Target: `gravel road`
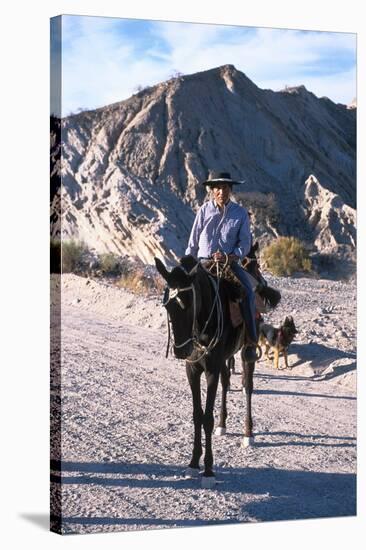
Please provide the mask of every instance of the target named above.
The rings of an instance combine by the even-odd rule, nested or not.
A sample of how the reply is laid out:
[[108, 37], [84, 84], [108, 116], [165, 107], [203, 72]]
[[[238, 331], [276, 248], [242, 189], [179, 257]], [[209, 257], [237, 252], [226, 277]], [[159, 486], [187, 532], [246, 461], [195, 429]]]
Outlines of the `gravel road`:
[[[190, 459], [193, 438], [192, 403], [183, 362], [171, 357], [165, 359], [166, 321], [159, 297], [142, 298], [108, 285], [72, 275], [64, 275], [62, 282], [62, 306], [61, 439], [54, 437], [51, 446], [51, 490], [58, 504], [64, 534], [211, 525], [223, 523], [252, 522], [356, 515], [356, 289], [354, 284], [305, 279], [269, 279], [283, 294], [281, 305], [265, 319], [275, 324], [291, 313], [300, 332], [289, 350], [290, 369], [277, 371], [262, 359], [256, 365], [253, 400], [255, 446], [245, 449], [241, 447], [244, 402], [241, 390], [240, 363], [236, 362], [238, 373], [233, 375], [228, 400], [228, 434], [214, 437], [213, 444], [217, 483], [214, 490], [201, 489], [199, 480], [185, 479], [182, 474]], [[59, 400], [54, 371], [51, 410]], [[55, 460], [61, 443], [62, 461]], [[217, 418], [221, 397], [219, 390], [216, 406]]]

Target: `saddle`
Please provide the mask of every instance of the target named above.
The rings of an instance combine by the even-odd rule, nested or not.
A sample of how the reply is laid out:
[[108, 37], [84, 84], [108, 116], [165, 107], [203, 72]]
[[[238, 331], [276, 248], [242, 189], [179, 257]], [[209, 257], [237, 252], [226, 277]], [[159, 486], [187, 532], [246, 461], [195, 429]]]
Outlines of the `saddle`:
[[[231, 322], [234, 328], [240, 326], [244, 321], [239, 304], [245, 298], [246, 294], [242, 285], [232, 270], [230, 265], [225, 266], [219, 265], [220, 271], [219, 275], [221, 280], [225, 282], [225, 291], [228, 298]], [[180, 264], [188, 273], [194, 270], [199, 262], [192, 256], [188, 255], [180, 259]], [[201, 263], [202, 267], [214, 277], [217, 278], [217, 263], [212, 260], [207, 260]]]
[[217, 263], [213, 260], [208, 260], [202, 263], [203, 267], [208, 271], [209, 271], [211, 275], [215, 277], [219, 275], [220, 279], [226, 281], [228, 284], [229, 293], [230, 297], [233, 301], [238, 301], [245, 297], [245, 291], [241, 283], [231, 268], [229, 264], [225, 266], [220, 264], [219, 265], [219, 273], [217, 273]]
[[225, 266], [221, 265], [217, 266], [217, 261], [209, 260], [202, 263], [203, 267], [214, 276], [217, 277], [217, 271], [219, 268], [219, 273], [220, 279], [226, 283], [225, 289], [228, 297], [231, 322], [234, 328], [239, 326], [244, 323], [242, 312], [239, 304], [246, 298], [246, 293], [241, 283], [231, 268], [229, 264]]
[[[240, 302], [244, 301], [246, 297], [246, 293], [241, 283], [231, 268], [230, 264], [226, 265], [219, 264], [219, 273], [220, 279], [226, 283], [225, 287], [225, 291], [228, 297], [231, 322], [234, 328], [242, 324], [244, 321], [240, 307]], [[247, 276], [255, 293], [257, 316], [267, 312], [276, 306], [279, 301], [281, 296], [279, 292], [267, 285], [263, 285], [262, 281], [259, 281], [249, 273], [247, 271]], [[192, 256], [188, 255], [181, 258], [180, 263], [183, 268], [189, 273], [197, 266], [198, 261]], [[200, 263], [213, 277], [217, 277], [217, 263], [213, 260], [207, 260]]]

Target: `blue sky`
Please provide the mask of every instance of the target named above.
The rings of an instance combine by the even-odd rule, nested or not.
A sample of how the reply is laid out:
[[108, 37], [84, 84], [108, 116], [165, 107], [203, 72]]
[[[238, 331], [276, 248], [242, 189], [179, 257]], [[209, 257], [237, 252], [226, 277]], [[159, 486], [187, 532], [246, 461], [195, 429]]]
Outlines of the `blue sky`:
[[[269, 88], [276, 91], [285, 87], [303, 84], [319, 97], [326, 96], [335, 102], [349, 104], [356, 96], [356, 34], [291, 30], [191, 23], [181, 23], [69, 15], [62, 17], [62, 116], [81, 109], [92, 109], [128, 98], [141, 86], [153, 85], [169, 78], [176, 72], [189, 74], [227, 64], [231, 64], [244, 73], [260, 88]], [[56, 49], [60, 42], [56, 40], [51, 45]]]

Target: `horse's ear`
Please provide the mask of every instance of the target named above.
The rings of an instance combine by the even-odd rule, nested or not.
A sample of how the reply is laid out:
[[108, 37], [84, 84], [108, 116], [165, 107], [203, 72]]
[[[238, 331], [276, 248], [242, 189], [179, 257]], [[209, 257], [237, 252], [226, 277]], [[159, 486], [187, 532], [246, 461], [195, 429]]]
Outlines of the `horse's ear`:
[[170, 274], [162, 262], [159, 258], [156, 257], [154, 258], [156, 267], [158, 271], [167, 282]]

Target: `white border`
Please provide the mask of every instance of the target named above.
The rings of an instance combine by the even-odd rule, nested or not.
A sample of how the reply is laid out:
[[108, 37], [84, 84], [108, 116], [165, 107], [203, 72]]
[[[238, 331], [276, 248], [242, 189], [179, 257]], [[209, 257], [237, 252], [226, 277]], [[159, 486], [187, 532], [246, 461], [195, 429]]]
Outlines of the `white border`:
[[[2, 117], [1, 132], [3, 154], [1, 180], [1, 234], [2, 238], [1, 299], [2, 322], [1, 347], [1, 396], [2, 444], [0, 477], [2, 539], [11, 538], [11, 547], [58, 548], [62, 545], [93, 548], [125, 546], [161, 548], [181, 547], [202, 544], [218, 549], [225, 545], [259, 549], [268, 545], [272, 548], [358, 548], [361, 522], [365, 519], [365, 504], [361, 488], [359, 492], [359, 516], [355, 518], [280, 522], [132, 533], [105, 534], [64, 537], [49, 533], [39, 525], [48, 510], [48, 197], [49, 17], [65, 13], [207, 23], [240, 24], [254, 26], [354, 32], [358, 33], [358, 67], [365, 67], [365, 29], [360, 5], [309, 0], [300, 4], [292, 1], [240, 2], [236, 0], [168, 2], [164, 0], [125, 2], [87, 0], [57, 1], [38, 4], [13, 0], [2, 9], [1, 51], [3, 55], [1, 97]], [[359, 151], [364, 150], [364, 82], [358, 82]], [[361, 203], [365, 169], [359, 152], [358, 180], [359, 208]], [[359, 250], [363, 250], [364, 223], [358, 216]], [[359, 367], [359, 399], [363, 397], [364, 375]], [[364, 455], [364, 447], [359, 429], [359, 466]], [[365, 487], [364, 473], [359, 467], [359, 487]], [[364, 357], [364, 343], [359, 338], [359, 357]], [[360, 253], [359, 265], [360, 275], [363, 266]], [[26, 520], [23, 516], [33, 516], [34, 520]]]

